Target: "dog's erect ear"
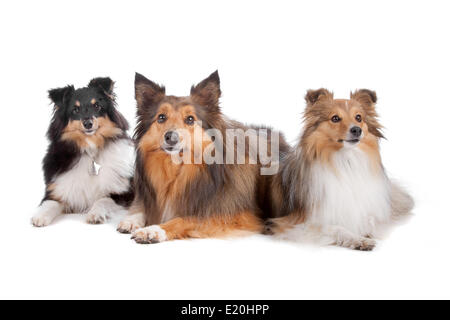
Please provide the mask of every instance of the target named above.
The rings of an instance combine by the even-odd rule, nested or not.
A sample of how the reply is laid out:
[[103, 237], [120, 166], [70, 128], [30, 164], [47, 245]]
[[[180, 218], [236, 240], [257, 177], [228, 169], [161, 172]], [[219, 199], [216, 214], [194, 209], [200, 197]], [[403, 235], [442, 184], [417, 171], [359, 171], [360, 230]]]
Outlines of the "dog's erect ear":
[[351, 99], [357, 100], [361, 103], [366, 106], [371, 106], [377, 103], [377, 96], [375, 91], [373, 91], [366, 89], [361, 89], [359, 90], [354, 91], [356, 92], [351, 93]]
[[73, 85], [68, 85], [68, 86], [61, 88], [53, 89], [49, 90], [49, 97], [52, 101], [57, 107], [62, 107], [66, 101], [70, 100], [70, 99], [73, 94], [75, 90]]
[[322, 99], [333, 99], [333, 94], [329, 91], [327, 89], [321, 88], [322, 89], [314, 90], [308, 90], [306, 95], [305, 98], [306, 101], [308, 105], [312, 105], [316, 103], [318, 101]]
[[91, 80], [88, 85], [89, 88], [97, 88], [105, 92], [108, 96], [113, 96], [114, 82], [111, 78], [107, 77], [99, 77]]
[[154, 105], [163, 99], [165, 95], [165, 87], [157, 84], [138, 73], [135, 73], [135, 97], [137, 102], [138, 108], [143, 108], [141, 107], [147, 106]]
[[220, 80], [219, 75], [217, 70], [208, 77], [195, 86], [191, 86], [191, 99], [196, 103], [202, 106], [210, 107], [214, 108], [218, 108], [219, 104], [219, 99], [221, 94], [220, 85]]

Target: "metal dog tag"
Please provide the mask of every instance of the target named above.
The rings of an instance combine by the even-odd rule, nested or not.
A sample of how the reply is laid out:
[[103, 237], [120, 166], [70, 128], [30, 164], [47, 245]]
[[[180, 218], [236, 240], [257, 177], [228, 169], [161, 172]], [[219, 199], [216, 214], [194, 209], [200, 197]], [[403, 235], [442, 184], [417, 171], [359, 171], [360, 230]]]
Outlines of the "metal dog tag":
[[93, 175], [98, 176], [99, 174], [100, 168], [101, 170], [101, 165], [97, 163], [93, 160], [92, 163], [92, 165], [90, 174]]

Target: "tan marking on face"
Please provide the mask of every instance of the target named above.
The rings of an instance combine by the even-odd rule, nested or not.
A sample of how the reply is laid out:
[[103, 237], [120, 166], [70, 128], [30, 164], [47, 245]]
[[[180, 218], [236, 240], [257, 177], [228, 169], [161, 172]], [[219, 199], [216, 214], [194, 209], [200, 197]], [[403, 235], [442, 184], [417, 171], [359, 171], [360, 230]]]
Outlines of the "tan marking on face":
[[75, 103], [75, 106], [80, 107], [81, 105], [80, 101], [77, 100]]
[[[191, 105], [182, 105], [175, 107], [169, 103], [162, 103], [156, 115], [153, 123], [140, 141], [138, 147], [144, 160], [147, 176], [153, 186], [157, 192], [158, 204], [162, 206], [173, 198], [185, 191], [185, 187], [196, 177], [200, 169], [205, 164], [194, 164], [194, 145], [195, 141], [194, 136], [196, 127], [203, 136], [204, 132], [197, 122], [192, 125], [186, 123], [187, 117], [192, 116], [196, 122], [195, 108]], [[188, 156], [191, 157], [187, 164], [185, 161], [180, 164], [174, 163], [171, 155], [165, 152], [162, 148], [164, 144], [164, 134], [169, 131], [177, 131], [180, 135], [180, 141], [183, 145], [183, 151], [190, 153], [182, 155], [183, 159]], [[165, 115], [167, 119], [164, 123], [158, 123], [158, 118], [161, 113]], [[203, 152], [205, 146], [211, 142], [202, 145], [201, 151]]]
[[91, 104], [95, 104], [96, 103], [96, 99], [94, 97], [91, 101]]
[[71, 120], [64, 130], [61, 140], [66, 141], [72, 141], [76, 143], [80, 149], [85, 149], [93, 145], [98, 148], [103, 148], [106, 139], [118, 136], [122, 134], [122, 130], [115, 125], [115, 123], [110, 120], [106, 115], [105, 117], [93, 118], [93, 129], [96, 130], [95, 134], [89, 136], [84, 133], [84, 128], [80, 120]]
[[[306, 115], [306, 123], [307, 127], [315, 128], [302, 142], [307, 155], [310, 160], [318, 158], [325, 162], [330, 163], [332, 154], [342, 148], [344, 144], [339, 140], [346, 140], [351, 127], [356, 126], [360, 127], [363, 133], [363, 137], [357, 146], [367, 153], [374, 159], [379, 162], [378, 139], [369, 132], [367, 123], [365, 121], [365, 111], [362, 105], [356, 100], [334, 99], [336, 100], [330, 100], [318, 105], [314, 105], [309, 108], [319, 108], [320, 116], [308, 118]], [[331, 122], [332, 116], [337, 116], [341, 119], [338, 123]], [[362, 121], [358, 122], [355, 117], [361, 115]], [[319, 122], [317, 126], [313, 124]]]
[[[201, 130], [203, 135], [203, 130], [196, 121], [198, 120], [194, 107], [188, 104], [175, 107], [171, 104], [166, 102], [161, 104], [155, 116], [153, 123], [147, 132], [145, 133], [140, 142], [141, 149], [147, 152], [154, 152], [159, 151], [164, 152], [161, 148], [164, 144], [164, 135], [170, 131], [177, 131], [180, 135], [180, 143], [185, 147], [185, 151], [188, 150], [194, 153], [194, 148], [195, 138], [194, 140], [195, 129]], [[162, 114], [166, 116], [166, 120], [162, 123], [158, 123], [158, 117]], [[194, 117], [194, 124], [190, 125], [186, 121], [189, 116]]]

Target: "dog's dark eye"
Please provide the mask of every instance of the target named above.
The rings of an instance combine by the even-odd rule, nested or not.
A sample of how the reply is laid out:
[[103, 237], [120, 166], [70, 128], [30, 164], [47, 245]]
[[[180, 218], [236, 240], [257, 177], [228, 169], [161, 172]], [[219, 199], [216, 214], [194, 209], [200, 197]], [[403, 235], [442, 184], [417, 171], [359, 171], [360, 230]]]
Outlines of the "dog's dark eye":
[[100, 105], [96, 102], [94, 105], [95, 110], [99, 112], [102, 110], [102, 106]]
[[339, 116], [335, 115], [331, 118], [332, 123], [333, 122], [336, 123], [340, 121], [341, 119]]
[[72, 110], [72, 114], [76, 115], [77, 114], [79, 113], [79, 108], [75, 107], [77, 108], [75, 108]]
[[167, 119], [166, 115], [164, 114], [160, 114], [158, 117], [157, 122], [160, 123], [164, 123]]
[[362, 116], [358, 114], [358, 116], [357, 114], [355, 118], [357, 122], [361, 122], [362, 120]]
[[185, 119], [185, 123], [189, 125], [190, 125], [194, 124], [194, 120], [195, 120], [193, 116], [189, 116]]

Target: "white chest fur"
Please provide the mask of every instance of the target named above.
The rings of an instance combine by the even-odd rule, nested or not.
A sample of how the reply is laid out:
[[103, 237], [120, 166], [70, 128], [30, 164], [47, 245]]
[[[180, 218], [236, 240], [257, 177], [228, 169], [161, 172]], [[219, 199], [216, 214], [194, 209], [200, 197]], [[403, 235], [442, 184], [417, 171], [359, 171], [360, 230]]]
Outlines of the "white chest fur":
[[[107, 196], [112, 193], [122, 193], [128, 191], [130, 184], [129, 179], [132, 177], [134, 168], [134, 148], [131, 142], [125, 139], [121, 139], [114, 142], [109, 143], [105, 148], [96, 152], [90, 151], [90, 156], [85, 152], [72, 169], [56, 177], [53, 183], [54, 188], [53, 193], [56, 198], [60, 199], [71, 212], [84, 212], [90, 209], [94, 202], [99, 199]], [[95, 162], [101, 166], [97, 175], [92, 174], [93, 159], [92, 155], [94, 155]]]
[[330, 225], [341, 226], [354, 233], [363, 236], [373, 234], [377, 225], [388, 221], [390, 217], [390, 184], [382, 168], [374, 169], [368, 156], [357, 147], [342, 149], [334, 155], [333, 162], [336, 171], [324, 164], [317, 163], [312, 166], [312, 175], [310, 181], [310, 213], [308, 221], [322, 225]]

